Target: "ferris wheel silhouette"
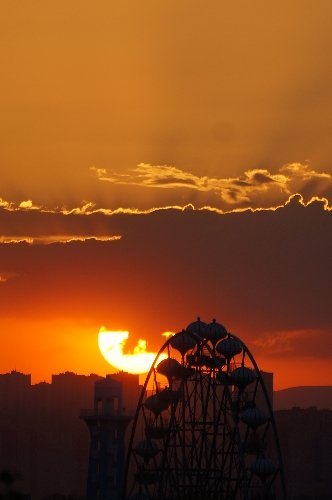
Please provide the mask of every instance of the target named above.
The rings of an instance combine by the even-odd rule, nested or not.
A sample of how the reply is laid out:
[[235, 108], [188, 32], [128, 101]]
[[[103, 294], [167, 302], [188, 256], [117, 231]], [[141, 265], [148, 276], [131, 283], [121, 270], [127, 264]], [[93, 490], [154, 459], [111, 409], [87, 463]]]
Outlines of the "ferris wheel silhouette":
[[[223, 500], [286, 499], [286, 494], [279, 441], [268, 391], [264, 382], [264, 378], [247, 346], [237, 337], [227, 331], [225, 327], [214, 320], [208, 325], [199, 318], [185, 329], [168, 339], [161, 348], [147, 376], [138, 404], [130, 440], [126, 466], [124, 499], [191, 500]], [[166, 358], [160, 360], [161, 354], [167, 354]]]

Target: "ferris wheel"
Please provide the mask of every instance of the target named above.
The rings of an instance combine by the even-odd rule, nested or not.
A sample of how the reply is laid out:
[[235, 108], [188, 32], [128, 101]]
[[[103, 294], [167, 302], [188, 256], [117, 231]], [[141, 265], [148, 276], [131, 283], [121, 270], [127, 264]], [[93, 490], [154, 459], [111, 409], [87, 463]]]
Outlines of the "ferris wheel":
[[286, 499], [285, 487], [279, 442], [268, 393], [261, 373], [253, 357], [243, 342], [214, 320], [209, 325], [198, 319], [185, 329], [168, 339], [161, 348], [147, 376], [137, 408], [129, 445], [125, 477], [125, 499], [192, 500], [223, 500]]

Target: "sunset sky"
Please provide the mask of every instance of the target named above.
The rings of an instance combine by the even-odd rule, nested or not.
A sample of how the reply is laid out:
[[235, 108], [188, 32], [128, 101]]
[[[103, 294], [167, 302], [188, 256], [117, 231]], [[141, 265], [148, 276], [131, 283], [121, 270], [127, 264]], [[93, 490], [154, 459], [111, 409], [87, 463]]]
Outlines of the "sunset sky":
[[274, 372], [276, 387], [332, 384], [332, 302], [331, 298], [332, 268], [332, 64], [332, 4], [330, 0], [253, 1], [193, 0], [97, 0], [2, 0], [0, 20], [0, 110], [0, 372], [15, 369], [32, 374], [33, 382], [50, 379], [50, 374], [66, 371], [107, 373], [110, 369], [98, 350], [97, 338], [100, 327], [131, 332], [126, 347], [131, 350], [140, 338], [148, 340], [148, 350], [157, 350], [164, 340], [163, 331], [178, 331], [199, 316], [207, 322], [215, 318], [245, 341], [263, 369]]

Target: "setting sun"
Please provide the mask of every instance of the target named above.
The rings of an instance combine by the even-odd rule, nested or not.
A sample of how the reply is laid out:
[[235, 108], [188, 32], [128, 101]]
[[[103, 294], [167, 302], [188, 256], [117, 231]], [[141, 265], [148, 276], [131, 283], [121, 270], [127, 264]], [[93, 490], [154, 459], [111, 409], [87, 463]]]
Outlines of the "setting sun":
[[[102, 327], [101, 328], [98, 337], [98, 343], [100, 351], [107, 362], [119, 370], [125, 371], [134, 374], [140, 374], [148, 372], [157, 354], [156, 352], [147, 352], [147, 342], [143, 339], [139, 339], [132, 353], [124, 353], [123, 351], [125, 343], [129, 336], [129, 331], [109, 331]], [[164, 359], [166, 355], [162, 353], [160, 360]]]

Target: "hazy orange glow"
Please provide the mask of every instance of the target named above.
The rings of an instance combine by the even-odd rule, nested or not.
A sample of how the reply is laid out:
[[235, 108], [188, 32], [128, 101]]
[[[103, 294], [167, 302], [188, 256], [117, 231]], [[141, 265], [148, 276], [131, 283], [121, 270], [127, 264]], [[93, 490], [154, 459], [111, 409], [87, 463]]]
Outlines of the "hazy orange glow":
[[[125, 371], [134, 374], [142, 374], [148, 372], [157, 354], [156, 352], [147, 352], [147, 342], [143, 339], [139, 339], [132, 353], [123, 353], [125, 343], [129, 336], [129, 331], [109, 331], [102, 327], [101, 328], [98, 337], [98, 343], [101, 353], [108, 363], [119, 370]], [[160, 354], [160, 361], [167, 356], [164, 354]]]

